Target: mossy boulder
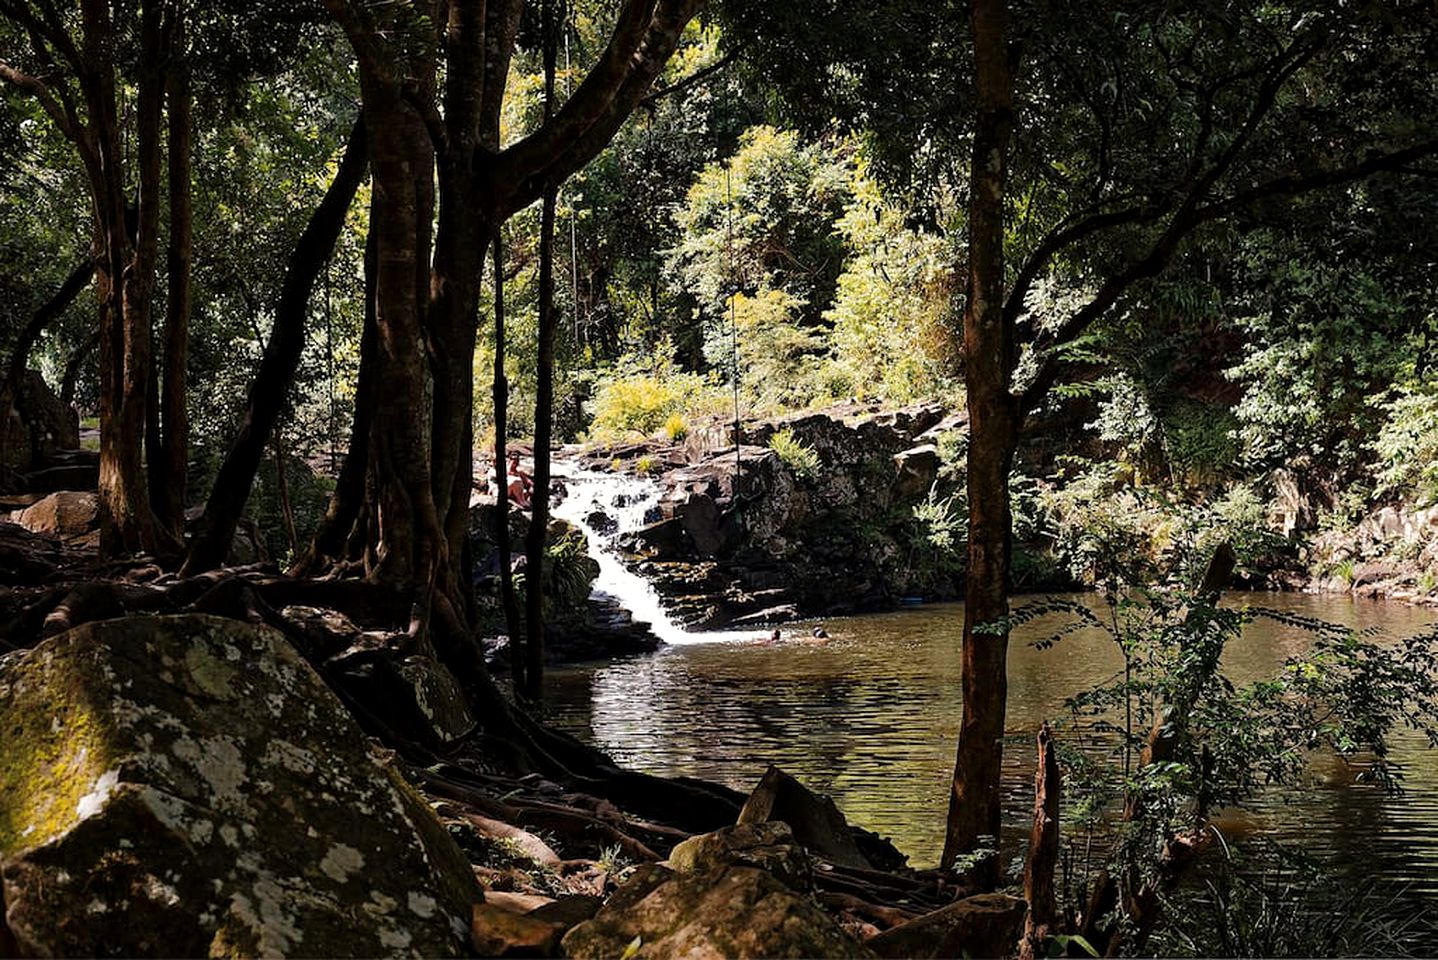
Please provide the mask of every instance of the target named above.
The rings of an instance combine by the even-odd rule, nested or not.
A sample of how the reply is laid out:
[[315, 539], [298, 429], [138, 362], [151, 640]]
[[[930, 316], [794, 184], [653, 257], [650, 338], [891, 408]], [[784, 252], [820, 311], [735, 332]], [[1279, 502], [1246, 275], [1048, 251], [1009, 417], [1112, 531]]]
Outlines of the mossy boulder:
[[703, 958], [800, 957], [823, 958], [873, 957], [870, 951], [852, 938], [822, 909], [763, 870], [738, 866], [695, 874], [679, 874], [655, 864], [645, 864], [617, 891], [594, 918], [571, 929], [562, 940], [563, 955], [575, 958]]
[[779, 820], [760, 823], [742, 823], [690, 838], [675, 846], [669, 856], [668, 865], [678, 873], [696, 874], [719, 870], [729, 866], [748, 866], [766, 871], [792, 889], [805, 893], [812, 889], [812, 869], [808, 856], [796, 841], [788, 825]]
[[382, 956], [455, 955], [466, 951], [471, 907], [480, 898], [469, 865], [422, 799], [379, 757], [332, 693], [280, 634], [267, 628], [209, 616], [130, 617], [86, 624], [0, 661], [0, 870], [8, 925], [22, 952], [38, 955]]

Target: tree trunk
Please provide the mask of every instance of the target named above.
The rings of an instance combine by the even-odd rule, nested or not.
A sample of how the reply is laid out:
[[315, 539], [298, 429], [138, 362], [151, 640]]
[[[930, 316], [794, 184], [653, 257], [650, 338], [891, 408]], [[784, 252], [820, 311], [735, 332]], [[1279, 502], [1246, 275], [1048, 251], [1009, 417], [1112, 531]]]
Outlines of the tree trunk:
[[60, 396], [61, 402], [70, 407], [74, 402], [74, 398], [82, 366], [86, 360], [99, 344], [99, 332], [95, 331], [83, 341], [72, 351], [67, 359], [62, 380]]
[[[7, 366], [4, 380], [0, 384], [0, 417], [7, 417], [15, 403], [35, 343], [47, 325], [64, 312], [90, 282], [95, 272], [94, 259], [88, 258], [73, 269], [55, 293], [37, 309], [21, 333]], [[4, 444], [4, 432], [0, 430], [0, 445]]]
[[150, 360], [150, 304], [154, 283], [159, 207], [161, 78], [155, 66], [159, 53], [160, 15], [154, 2], [144, 4], [141, 17], [142, 59], [136, 115], [139, 210], [135, 243], [131, 245], [125, 223], [126, 191], [114, 69], [115, 37], [109, 7], [105, 0], [86, 0], [83, 5], [87, 98], [100, 164], [93, 192], [97, 210], [97, 258], [96, 287], [101, 329], [101, 438], [99, 488], [100, 552], [107, 556], [146, 551], [159, 554], [165, 545], [150, 506], [142, 456]]
[[[962, 719], [941, 865], [951, 869], [960, 855], [977, 851], [987, 841], [996, 851], [1001, 824], [1001, 777], [1006, 698], [1007, 615], [1012, 531], [1008, 479], [1018, 438], [1019, 412], [1009, 387], [1014, 358], [1012, 329], [1003, 320], [1004, 259], [1003, 255], [1006, 158], [1013, 124], [1013, 84], [1006, 39], [1006, 6], [1004, 0], [973, 0], [971, 9], [974, 40], [977, 107], [968, 203], [969, 255], [968, 297], [964, 315], [965, 377], [970, 424], [968, 456], [969, 550], [962, 645]], [[998, 879], [996, 854], [981, 862], [977, 880], [991, 887]]]
[[1032, 960], [1037, 956], [1043, 956], [1044, 943], [1053, 932], [1056, 914], [1055, 877], [1059, 857], [1060, 777], [1060, 771], [1049, 726], [1044, 722], [1037, 737], [1037, 763], [1033, 820], [1024, 877], [1025, 898], [1029, 906], [1024, 936], [1019, 953], [1020, 960]]
[[160, 398], [163, 439], [159, 462], [151, 464], [152, 475], [160, 477], [155, 504], [159, 520], [175, 537], [183, 536], [186, 500], [189, 427], [187, 412], [188, 337], [191, 302], [192, 198], [191, 184], [192, 150], [191, 85], [189, 67], [183, 53], [183, 25], [177, 19], [173, 41], [177, 59], [168, 81], [168, 187], [170, 207], [170, 225], [167, 256], [167, 304], [164, 343], [164, 372]]
[[510, 537], [506, 437], [508, 394], [508, 382], [504, 367], [505, 349], [504, 260], [502, 239], [496, 234], [493, 246], [494, 272], [494, 339], [495, 353], [493, 383], [493, 395], [495, 440], [494, 449], [497, 492], [496, 527], [494, 533], [498, 552], [502, 602], [508, 633], [512, 685], [516, 693], [521, 695], [527, 690], [520, 615], [512, 574], [512, 551]]
[[[557, 183], [546, 184], [542, 201], [539, 241], [539, 266], [538, 337], [534, 423], [532, 517], [526, 544], [526, 643], [525, 696], [532, 701], [541, 701], [543, 694], [545, 630], [544, 617], [544, 569], [549, 509], [553, 412], [553, 373], [557, 319], [554, 301], [554, 273], [553, 269]], [[557, 61], [558, 19], [555, 0], [548, 0], [541, 5], [544, 31], [545, 121], [550, 121], [554, 111], [554, 90]]]
[[275, 312], [275, 320], [248, 401], [240, 428], [216, 477], [184, 566], [184, 575], [194, 575], [224, 564], [239, 520], [245, 508], [259, 466], [287, 396], [304, 347], [304, 330], [309, 301], [316, 281], [340, 234], [347, 212], [367, 169], [365, 123], [363, 116], [355, 123], [335, 177], [292, 250]]
[[362, 556], [363, 548], [353, 552], [347, 549], [352, 540], [364, 540], [363, 521], [370, 436], [377, 397], [375, 364], [377, 353], [374, 303], [376, 263], [376, 245], [372, 231], [367, 239], [364, 254], [364, 312], [354, 410], [346, 455], [324, 517], [304, 558], [297, 561], [289, 572], [294, 576], [311, 576], [336, 561], [354, 561]]

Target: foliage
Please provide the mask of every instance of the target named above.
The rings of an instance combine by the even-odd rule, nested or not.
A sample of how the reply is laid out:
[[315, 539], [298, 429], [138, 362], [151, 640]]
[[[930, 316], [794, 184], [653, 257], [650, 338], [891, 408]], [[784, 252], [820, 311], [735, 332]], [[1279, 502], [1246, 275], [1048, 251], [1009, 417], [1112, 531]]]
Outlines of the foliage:
[[1073, 458], [1082, 468], [1067, 483], [1042, 490], [1038, 495], [1053, 526], [1055, 559], [1079, 582], [1111, 587], [1117, 584], [1154, 582], [1175, 571], [1189, 583], [1195, 583], [1203, 571], [1194, 567], [1195, 558], [1206, 558], [1218, 544], [1226, 542], [1234, 549], [1239, 574], [1247, 575], [1271, 565], [1284, 549], [1284, 540], [1268, 526], [1268, 506], [1251, 484], [1235, 483], [1207, 502], [1185, 500], [1160, 487], [1137, 484], [1122, 464], [1090, 463]]
[[[1430, 667], [1438, 646], [1438, 631], [1395, 641], [1276, 611], [1227, 609], [1180, 586], [1122, 586], [1106, 593], [1107, 619], [1065, 600], [1045, 600], [1016, 609], [1014, 623], [1051, 615], [1068, 616], [1065, 626], [1039, 645], [1048, 647], [1080, 629], [1100, 629], [1123, 654], [1124, 669], [1113, 679], [1070, 698], [1061, 740], [1066, 768], [1065, 795], [1071, 815], [1091, 831], [1113, 830], [1106, 855], [1110, 872], [1128, 884], [1158, 884], [1167, 852], [1178, 837], [1192, 843], [1209, 829], [1209, 815], [1219, 808], [1244, 807], [1269, 785], [1302, 783], [1314, 752], [1334, 752], [1363, 778], [1396, 790], [1403, 774], [1388, 755], [1389, 738], [1400, 728], [1412, 728], [1438, 744], [1438, 681]], [[1312, 640], [1306, 652], [1289, 657], [1275, 676], [1237, 687], [1219, 669], [1225, 648], [1239, 638], [1244, 625], [1260, 615], [1309, 632]], [[1125, 815], [1111, 824], [1105, 817], [1119, 808]]]
[[592, 440], [616, 440], [635, 435], [650, 436], [668, 426], [675, 417], [685, 424], [692, 416], [725, 411], [725, 398], [721, 388], [708, 377], [678, 371], [662, 359], [650, 358], [647, 362], [619, 364], [613, 377], [601, 384], [594, 402], [594, 413], [589, 434]]
[[950, 316], [952, 276], [947, 245], [937, 234], [907, 226], [903, 209], [883, 196], [878, 183], [866, 175], [863, 161], [853, 182], [853, 195], [837, 225], [850, 254], [838, 279], [833, 306], [823, 316], [833, 327], [831, 339], [832, 364], [842, 372], [855, 398], [907, 403], [955, 392], [952, 370], [954, 350]]
[[1434, 933], [1430, 923], [1390, 893], [1366, 884], [1355, 889], [1296, 852], [1260, 842], [1254, 852], [1223, 846], [1222, 855], [1194, 889], [1180, 889], [1164, 899], [1168, 921], [1156, 939], [1157, 955], [1180, 957], [1399, 957], [1422, 956]]
[[829, 302], [843, 252], [832, 227], [847, 194], [850, 177], [846, 164], [818, 144], [803, 144], [795, 133], [760, 125], [743, 133], [738, 151], [725, 162], [707, 165], [691, 186], [679, 219], [682, 240], [669, 253], [668, 271], [695, 297], [707, 329], [724, 327], [728, 297], [739, 292], [755, 298], [765, 291], [782, 291], [789, 306], [799, 311], [799, 318], [810, 325], [817, 320], [822, 304]]
[[1388, 415], [1370, 446], [1378, 460], [1377, 479], [1382, 490], [1392, 494], [1411, 494], [1424, 503], [1438, 499], [1438, 382], [1407, 383], [1397, 388], [1393, 397], [1382, 407]]
[[671, 441], [681, 441], [687, 437], [689, 429], [687, 422], [681, 414], [675, 413], [670, 415], [664, 424], [663, 429], [664, 436]]
[[792, 429], [786, 428], [776, 432], [770, 437], [768, 446], [794, 475], [802, 480], [812, 480], [817, 476], [821, 465], [818, 453], [810, 446], [805, 444], [794, 435]]

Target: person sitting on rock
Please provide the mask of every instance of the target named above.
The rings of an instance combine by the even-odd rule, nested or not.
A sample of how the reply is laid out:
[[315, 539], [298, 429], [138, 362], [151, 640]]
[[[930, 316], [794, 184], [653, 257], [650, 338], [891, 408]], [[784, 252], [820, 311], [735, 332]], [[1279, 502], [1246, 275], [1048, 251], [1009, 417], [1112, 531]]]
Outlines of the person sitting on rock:
[[520, 468], [520, 457], [518, 453], [510, 453], [508, 460], [508, 496], [514, 503], [522, 508], [529, 508], [531, 504], [531, 498], [533, 486], [532, 477]]

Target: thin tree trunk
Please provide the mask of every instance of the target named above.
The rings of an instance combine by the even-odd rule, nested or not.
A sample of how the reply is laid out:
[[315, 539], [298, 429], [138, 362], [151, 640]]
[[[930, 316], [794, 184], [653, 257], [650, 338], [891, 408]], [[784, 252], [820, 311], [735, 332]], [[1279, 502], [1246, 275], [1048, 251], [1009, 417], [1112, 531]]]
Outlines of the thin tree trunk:
[[[1013, 336], [1003, 317], [1004, 260], [1003, 255], [1006, 159], [1013, 122], [1013, 83], [1006, 38], [1005, 0], [971, 0], [978, 99], [968, 202], [969, 258], [968, 296], [964, 316], [965, 376], [970, 424], [968, 456], [969, 551], [962, 645], [962, 719], [941, 865], [952, 868], [959, 856], [989, 845], [997, 851], [1001, 820], [1001, 777], [1006, 698], [1007, 622], [1012, 526], [1007, 484], [1018, 437], [1019, 413], [1009, 385], [1013, 362]], [[976, 879], [987, 887], [998, 882], [998, 858], [994, 854], [981, 861]]]
[[502, 602], [508, 633], [512, 685], [518, 695], [526, 691], [520, 612], [513, 581], [509, 515], [511, 509], [508, 490], [506, 426], [509, 388], [504, 366], [505, 350], [504, 260], [502, 238], [497, 233], [493, 245], [494, 273], [494, 341], [495, 353], [493, 383], [494, 426], [495, 434], [494, 450], [496, 478], [496, 527], [494, 533], [498, 552]]
[[355, 559], [346, 548], [352, 539], [364, 540], [363, 531], [355, 538], [356, 528], [360, 526], [365, 500], [370, 437], [377, 394], [377, 338], [374, 303], [377, 247], [372, 231], [367, 239], [364, 254], [364, 306], [359, 368], [357, 377], [355, 403], [346, 455], [324, 517], [305, 556], [290, 569], [291, 576], [312, 575], [334, 561]]
[[[526, 697], [534, 702], [542, 699], [544, 666], [544, 565], [548, 523], [553, 413], [553, 372], [557, 319], [554, 301], [554, 273], [553, 269], [557, 183], [548, 183], [543, 195], [539, 241], [539, 278], [538, 335], [533, 458], [534, 462], [530, 525], [526, 542], [526, 661], [525, 684]], [[544, 24], [545, 122], [553, 115], [558, 19], [555, 0], [548, 0], [541, 5]]]
[[[0, 417], [6, 417], [15, 406], [34, 344], [49, 323], [62, 314], [89, 284], [94, 275], [95, 267], [93, 258], [88, 258], [73, 269], [55, 293], [37, 309], [21, 333], [7, 366], [4, 380], [0, 384]], [[4, 431], [0, 431], [0, 447], [4, 442]]]
[[314, 284], [337, 240], [347, 212], [367, 168], [365, 122], [362, 116], [355, 124], [334, 179], [293, 249], [275, 312], [275, 320], [248, 401], [243, 421], [217, 476], [184, 566], [184, 574], [193, 575], [222, 565], [226, 557], [271, 434], [278, 419], [303, 350], [305, 320]]
[[1020, 960], [1030, 960], [1043, 954], [1044, 943], [1053, 931], [1056, 915], [1055, 877], [1058, 864], [1060, 833], [1059, 825], [1061, 790], [1060, 771], [1049, 726], [1044, 722], [1037, 736], [1037, 763], [1033, 820], [1024, 877], [1025, 898], [1029, 907], [1024, 936], [1019, 953]]
[[60, 396], [61, 402], [68, 406], [74, 404], [74, 398], [81, 369], [86, 360], [99, 344], [100, 340], [99, 332], [95, 331], [73, 350], [67, 359], [62, 381]]
[[298, 552], [298, 542], [293, 509], [288, 486], [288, 473], [286, 465], [286, 457], [283, 444], [283, 424], [276, 424], [273, 436], [273, 451], [276, 469], [276, 478], [279, 497], [291, 558]]
[[94, 275], [95, 267], [93, 258], [87, 258], [75, 267], [52, 296], [36, 310], [20, 335], [8, 364], [5, 378], [0, 387], [0, 403], [10, 404], [17, 393], [35, 343], [48, 324], [61, 315], [90, 283]]
[[170, 206], [170, 227], [167, 256], [168, 289], [164, 344], [165, 365], [160, 400], [162, 414], [163, 440], [159, 461], [150, 468], [160, 479], [156, 508], [159, 520], [176, 536], [183, 535], [186, 500], [189, 427], [187, 409], [188, 334], [191, 305], [192, 199], [191, 183], [192, 151], [191, 91], [189, 65], [183, 54], [183, 11], [176, 14], [174, 49], [180, 58], [170, 73], [168, 84], [168, 187]]

